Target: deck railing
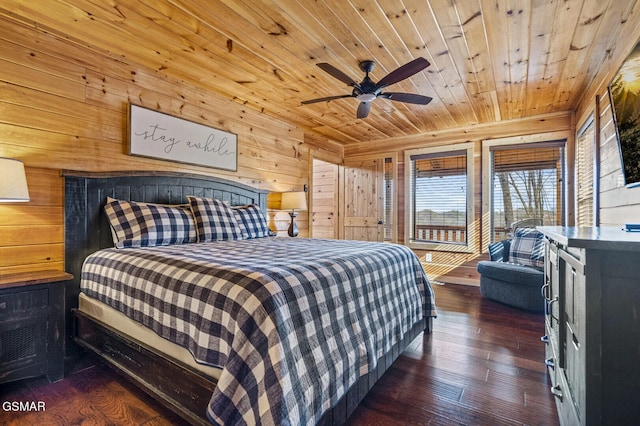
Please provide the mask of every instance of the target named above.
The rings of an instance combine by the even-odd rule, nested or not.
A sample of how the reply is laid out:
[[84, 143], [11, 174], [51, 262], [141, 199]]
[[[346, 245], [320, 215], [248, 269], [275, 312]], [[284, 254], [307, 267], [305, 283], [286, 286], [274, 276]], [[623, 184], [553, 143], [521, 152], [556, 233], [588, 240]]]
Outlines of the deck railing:
[[418, 241], [431, 241], [453, 243], [466, 243], [467, 235], [466, 226], [454, 226], [432, 225], [415, 225], [414, 239]]
[[494, 228], [493, 233], [493, 241], [495, 242], [511, 238], [511, 228], [509, 227], [502, 227], [498, 228]]
[[[415, 225], [414, 240], [417, 241], [429, 241], [451, 243], [467, 243], [467, 231], [465, 226], [424, 225]], [[509, 238], [510, 228], [502, 227], [494, 228], [494, 237], [493, 241], [499, 241]]]

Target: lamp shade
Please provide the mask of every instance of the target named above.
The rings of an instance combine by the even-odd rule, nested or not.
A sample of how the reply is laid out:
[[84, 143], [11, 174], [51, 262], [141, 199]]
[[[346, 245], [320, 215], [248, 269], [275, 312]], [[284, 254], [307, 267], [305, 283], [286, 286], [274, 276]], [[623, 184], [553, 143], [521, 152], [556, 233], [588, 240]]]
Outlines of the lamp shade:
[[6, 158], [0, 158], [0, 202], [26, 202], [30, 200], [27, 184], [25, 170], [22, 161]]
[[281, 210], [307, 210], [306, 196], [306, 192], [283, 192], [281, 199]]

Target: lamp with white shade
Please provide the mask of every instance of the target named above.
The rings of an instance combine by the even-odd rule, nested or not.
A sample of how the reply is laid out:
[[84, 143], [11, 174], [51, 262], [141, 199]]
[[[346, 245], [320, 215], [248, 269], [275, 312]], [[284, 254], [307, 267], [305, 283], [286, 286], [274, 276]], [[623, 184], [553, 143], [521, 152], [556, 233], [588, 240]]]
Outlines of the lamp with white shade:
[[23, 161], [7, 158], [0, 158], [0, 202], [27, 202], [30, 200]]
[[295, 222], [295, 217], [298, 215], [297, 210], [307, 210], [306, 193], [304, 192], [283, 192], [281, 198], [281, 210], [292, 210], [288, 213], [291, 217], [291, 221], [290, 225], [288, 229], [288, 235], [291, 237], [296, 237], [299, 232], [298, 228]]

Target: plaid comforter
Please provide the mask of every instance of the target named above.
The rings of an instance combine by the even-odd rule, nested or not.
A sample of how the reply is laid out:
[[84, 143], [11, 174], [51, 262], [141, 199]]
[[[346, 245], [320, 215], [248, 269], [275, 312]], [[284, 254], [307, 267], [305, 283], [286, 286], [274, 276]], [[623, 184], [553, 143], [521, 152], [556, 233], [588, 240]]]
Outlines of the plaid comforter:
[[144, 248], [104, 249], [86, 258], [80, 287], [88, 296], [96, 298], [150, 328], [161, 336], [190, 350], [197, 362], [224, 367], [206, 414], [212, 422], [220, 424], [315, 424], [359, 378], [376, 368], [377, 361], [421, 318], [435, 315], [433, 295], [426, 276], [415, 254], [402, 245], [335, 240], [276, 238], [257, 239]]

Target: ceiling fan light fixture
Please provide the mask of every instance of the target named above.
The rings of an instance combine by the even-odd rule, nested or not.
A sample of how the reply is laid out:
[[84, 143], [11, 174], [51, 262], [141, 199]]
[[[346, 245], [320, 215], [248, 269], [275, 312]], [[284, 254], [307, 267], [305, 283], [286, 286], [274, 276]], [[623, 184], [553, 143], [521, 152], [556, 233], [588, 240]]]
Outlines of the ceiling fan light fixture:
[[375, 94], [364, 93], [357, 96], [356, 99], [361, 102], [370, 102], [377, 98]]
[[356, 114], [356, 118], [361, 119], [366, 118], [370, 111], [370, 104], [378, 97], [386, 98], [393, 101], [413, 104], [426, 105], [433, 99], [426, 96], [411, 93], [393, 92], [381, 92], [388, 86], [394, 84], [410, 77], [421, 71], [430, 65], [428, 61], [422, 57], [418, 57], [392, 71], [376, 83], [369, 78], [369, 74], [376, 64], [369, 60], [360, 62], [360, 69], [366, 73], [361, 83], [358, 83], [346, 74], [328, 63], [319, 63], [316, 65], [333, 77], [354, 88], [351, 94], [332, 96], [302, 101], [303, 105], [334, 100], [349, 97], [355, 98], [360, 102]]

